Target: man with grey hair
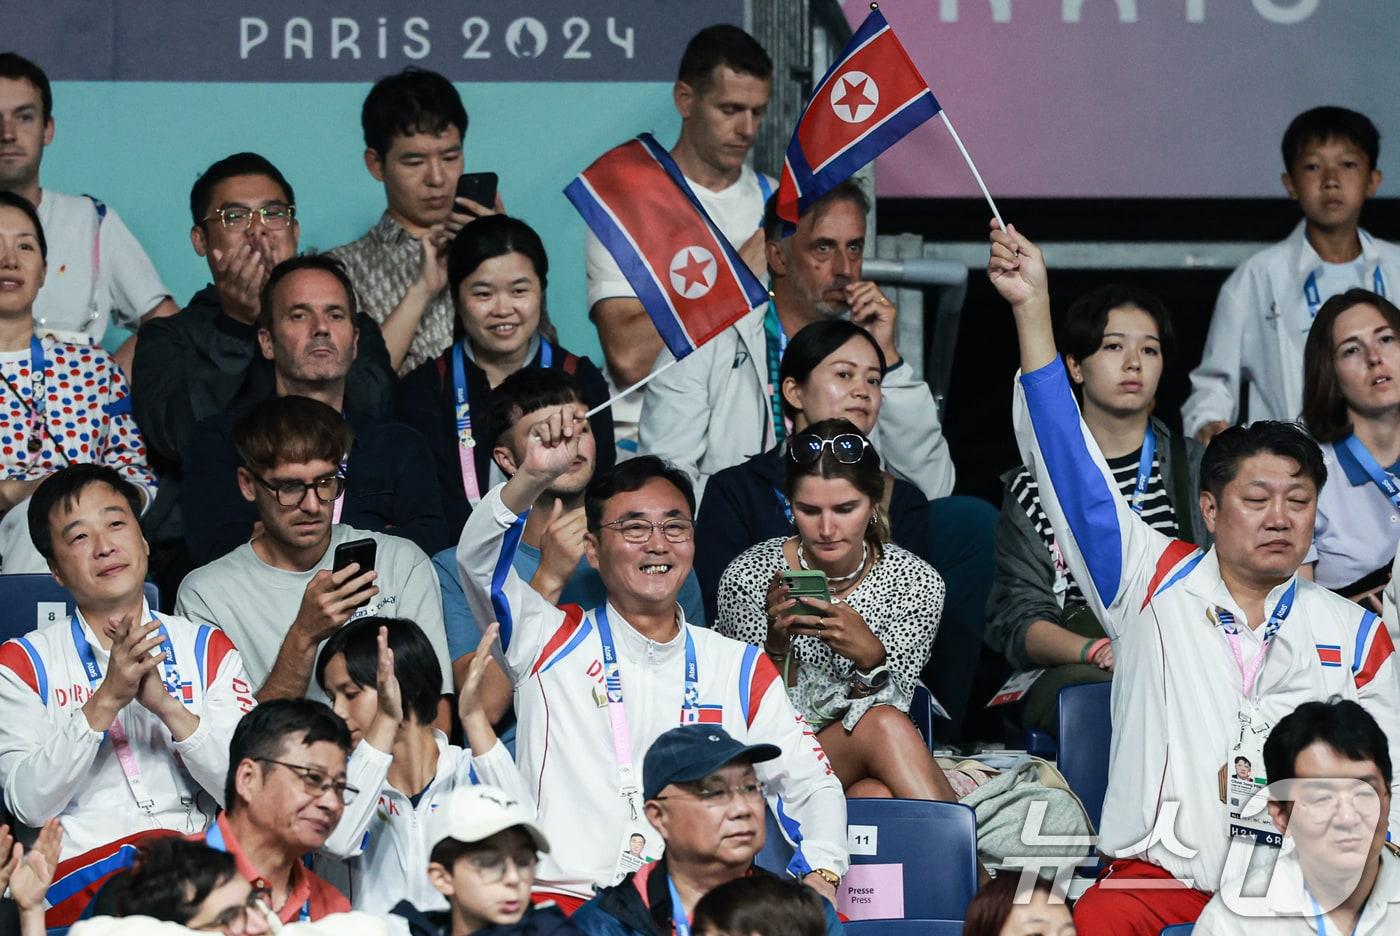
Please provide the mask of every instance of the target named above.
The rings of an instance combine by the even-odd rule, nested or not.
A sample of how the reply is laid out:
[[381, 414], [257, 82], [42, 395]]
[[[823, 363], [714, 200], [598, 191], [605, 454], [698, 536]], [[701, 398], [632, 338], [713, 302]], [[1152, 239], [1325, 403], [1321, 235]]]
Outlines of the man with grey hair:
[[[874, 283], [861, 278], [869, 198], [857, 183], [847, 180], [808, 208], [791, 237], [784, 237], [771, 198], [765, 210], [766, 253], [770, 279], [770, 303], [753, 312], [646, 385], [639, 437], [639, 451], [669, 460], [690, 474], [700, 497], [710, 476], [772, 447], [787, 436], [778, 393], [778, 370], [789, 339], [813, 321], [845, 316], [869, 330], [883, 351], [887, 365], [882, 384], [883, 403], [877, 425], [878, 434], [901, 442], [881, 450], [890, 471], [916, 484], [930, 500], [952, 493], [954, 471], [929, 388], [902, 359], [896, 345], [896, 308]], [[674, 359], [664, 350], [653, 370], [664, 368]]]

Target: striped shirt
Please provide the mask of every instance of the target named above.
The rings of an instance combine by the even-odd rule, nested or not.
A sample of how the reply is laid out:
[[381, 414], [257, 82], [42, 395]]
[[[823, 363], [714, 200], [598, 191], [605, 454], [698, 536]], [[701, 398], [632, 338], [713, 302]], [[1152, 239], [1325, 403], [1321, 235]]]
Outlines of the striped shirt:
[[[1055, 571], [1054, 592], [1061, 608], [1071, 605], [1083, 605], [1086, 600], [1070, 573], [1062, 557], [1048, 518], [1041, 506], [1038, 487], [1023, 465], [1009, 486], [1009, 493], [1025, 511], [1050, 553]], [[1153, 528], [1174, 539], [1179, 535], [1175, 512], [1162, 477], [1160, 459], [1154, 456], [1147, 492], [1142, 501], [1141, 517]], [[1106, 459], [1120, 495], [1126, 500], [1131, 500], [1136, 484], [1137, 470], [1141, 453], [1140, 449], [1126, 455]]]

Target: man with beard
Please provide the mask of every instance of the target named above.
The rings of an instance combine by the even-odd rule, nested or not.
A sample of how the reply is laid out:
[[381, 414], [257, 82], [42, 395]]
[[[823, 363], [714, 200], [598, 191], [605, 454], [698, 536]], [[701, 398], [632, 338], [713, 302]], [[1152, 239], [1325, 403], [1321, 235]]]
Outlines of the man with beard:
[[[442, 692], [452, 693], [438, 585], [427, 555], [409, 540], [333, 522], [334, 505], [346, 488], [342, 462], [351, 447], [351, 432], [341, 415], [319, 400], [291, 395], [264, 401], [233, 425], [233, 441], [239, 455], [238, 484], [243, 497], [255, 505], [262, 528], [252, 539], [221, 558], [190, 573], [180, 587], [176, 605], [182, 615], [216, 625], [253, 649], [244, 653], [246, 668], [259, 700], [307, 696], [324, 702], [326, 694], [310, 678], [321, 644], [348, 621], [366, 616], [405, 617], [416, 622], [432, 643], [444, 676]], [[374, 541], [373, 568], [354, 562], [335, 568], [336, 546], [365, 539]], [[446, 705], [439, 705], [443, 726], [448, 725]]]
[[[896, 308], [874, 283], [861, 279], [869, 199], [857, 183], [846, 181], [808, 208], [791, 237], [782, 237], [782, 223], [770, 198], [764, 217], [771, 300], [765, 309], [754, 311], [646, 386], [639, 435], [639, 449], [674, 463], [691, 477], [701, 498], [709, 476], [772, 447], [787, 436], [778, 393], [777, 374], [788, 340], [806, 325], [824, 319], [847, 316], [870, 331], [880, 345], [888, 365], [881, 384], [884, 400], [877, 426], [879, 435], [899, 443], [880, 447], [890, 470], [916, 484], [929, 499], [950, 494], [955, 476], [929, 387], [901, 359], [896, 343]], [[674, 361], [667, 351], [657, 359], [656, 371]]]
[[[346, 402], [346, 379], [356, 358], [359, 335], [356, 295], [343, 266], [329, 255], [309, 255], [283, 261], [270, 272], [256, 325], [261, 357], [273, 363], [276, 396], [298, 395], [321, 401], [342, 414], [355, 437], [345, 464], [346, 490], [335, 509], [338, 519], [351, 526], [405, 537], [428, 553], [447, 544], [449, 538], [428, 448], [422, 438], [408, 426], [365, 413]], [[186, 454], [185, 481], [181, 489], [186, 538], [195, 564], [210, 562], [247, 541], [257, 519], [255, 507], [238, 494], [237, 455], [231, 438], [235, 415], [223, 413], [198, 423]]]

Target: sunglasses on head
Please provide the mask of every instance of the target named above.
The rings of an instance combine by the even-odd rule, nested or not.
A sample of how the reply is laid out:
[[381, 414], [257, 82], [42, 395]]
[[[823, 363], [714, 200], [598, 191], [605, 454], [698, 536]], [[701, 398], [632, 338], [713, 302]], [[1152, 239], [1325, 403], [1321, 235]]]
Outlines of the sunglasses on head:
[[800, 434], [792, 438], [789, 447], [789, 455], [793, 461], [800, 465], [810, 465], [818, 460], [825, 449], [830, 448], [833, 456], [838, 463], [850, 465], [859, 463], [864, 456], [866, 448], [870, 445], [869, 441], [860, 435], [852, 433], [843, 433], [826, 440], [813, 434]]

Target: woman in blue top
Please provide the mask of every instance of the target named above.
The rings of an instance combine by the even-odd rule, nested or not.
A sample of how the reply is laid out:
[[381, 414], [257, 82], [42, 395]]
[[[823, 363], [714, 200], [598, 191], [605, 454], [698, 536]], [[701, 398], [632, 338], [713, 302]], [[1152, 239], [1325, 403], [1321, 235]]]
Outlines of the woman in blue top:
[[1327, 482], [1319, 492], [1313, 549], [1308, 558], [1313, 577], [1320, 584], [1380, 611], [1379, 593], [1387, 581], [1400, 538], [1400, 484], [1395, 480], [1400, 461], [1400, 324], [1400, 309], [1381, 295], [1362, 289], [1353, 289], [1329, 299], [1319, 310], [1305, 345], [1303, 420], [1322, 448], [1328, 472]]
[[[403, 379], [398, 398], [399, 418], [423, 434], [435, 456], [448, 528], [459, 532], [476, 501], [503, 477], [492, 476], [491, 450], [496, 434], [487, 424], [489, 391], [514, 372], [528, 366], [561, 369], [580, 383], [590, 408], [609, 398], [605, 379], [593, 363], [557, 345], [545, 306], [549, 258], [538, 235], [526, 222], [504, 215], [491, 215], [465, 225], [453, 241], [448, 260], [448, 283], [458, 313], [456, 342], [439, 357], [423, 364]], [[606, 409], [590, 421], [598, 446], [600, 471], [612, 466], [614, 447], [612, 417]]]

